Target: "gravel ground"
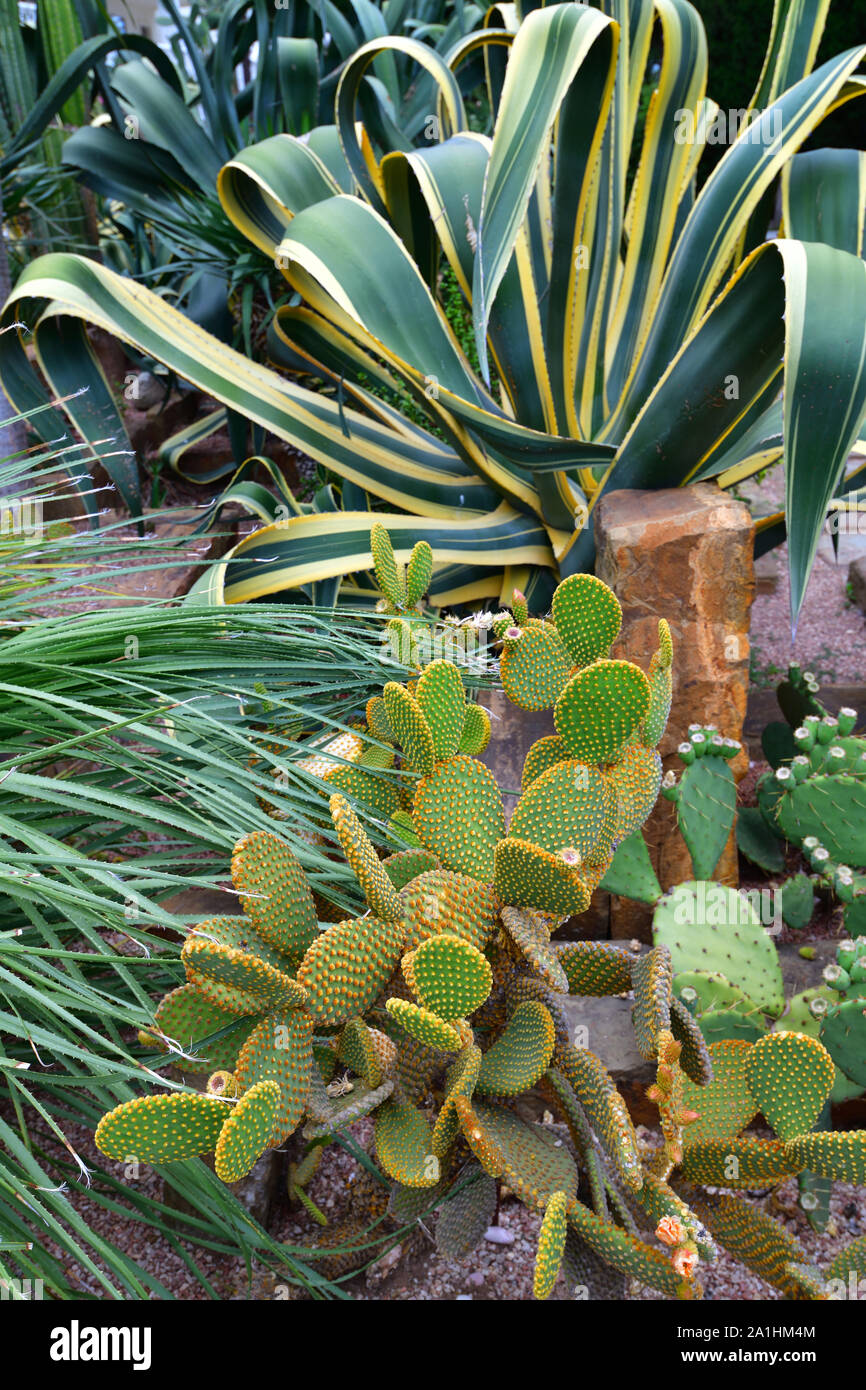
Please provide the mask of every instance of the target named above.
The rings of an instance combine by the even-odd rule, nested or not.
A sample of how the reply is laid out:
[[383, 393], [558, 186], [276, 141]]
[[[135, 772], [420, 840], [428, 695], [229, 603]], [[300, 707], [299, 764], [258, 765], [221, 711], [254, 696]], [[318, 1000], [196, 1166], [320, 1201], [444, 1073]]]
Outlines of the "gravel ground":
[[[763, 686], [775, 684], [792, 660], [814, 673], [822, 683], [854, 684], [866, 681], [866, 614], [847, 599], [848, 567], [852, 559], [866, 555], [866, 517], [862, 517], [863, 534], [840, 534], [838, 561], [828, 533], [822, 537], [803, 603], [795, 639], [791, 641], [787, 543], [758, 561], [758, 572], [770, 582], [776, 579], [775, 592], [758, 593], [753, 604], [751, 631], [753, 683]], [[784, 474], [778, 465], [759, 483], [742, 485], [741, 494], [754, 502], [765, 513], [784, 503]]]
[[[433, 1223], [419, 1223], [412, 1235], [397, 1246], [384, 1242], [385, 1254], [344, 1284], [352, 1301], [530, 1301], [540, 1216], [506, 1195], [501, 1204], [497, 1224], [513, 1237], [512, 1244], [483, 1243], [463, 1260], [446, 1260], [436, 1253]], [[124, 1250], [131, 1259], [158, 1280], [179, 1300], [201, 1300], [205, 1295], [181, 1255], [162, 1231], [104, 1210], [83, 1191], [70, 1191], [70, 1201], [98, 1234]], [[797, 1184], [792, 1180], [772, 1192], [746, 1195], [801, 1241], [811, 1262], [824, 1269], [843, 1245], [866, 1232], [866, 1192], [846, 1184], [834, 1185], [828, 1230], [819, 1235], [813, 1232], [797, 1202]], [[285, 1276], [259, 1268], [250, 1276], [244, 1261], [200, 1248], [174, 1231], [173, 1239], [195, 1262], [221, 1301], [264, 1301], [308, 1298], [303, 1291], [286, 1283]], [[332, 1224], [345, 1216], [361, 1167], [351, 1155], [335, 1145], [328, 1149], [307, 1191]], [[706, 1300], [780, 1300], [781, 1295], [722, 1252], [713, 1266], [703, 1266], [701, 1276]], [[320, 1229], [307, 1213], [280, 1199], [271, 1226], [272, 1238], [297, 1250], [314, 1246]], [[46, 1238], [44, 1245], [58, 1257], [72, 1285], [85, 1297], [106, 1297], [97, 1280]], [[88, 1130], [69, 1125], [67, 1136], [86, 1163], [97, 1159]], [[154, 1171], [144, 1168], [136, 1182], [137, 1191], [161, 1201], [162, 1181]], [[353, 1129], [354, 1138], [368, 1151], [372, 1146], [372, 1123], [362, 1120]], [[629, 1300], [660, 1300], [664, 1296], [630, 1281]], [[639, 1125], [637, 1138], [650, 1150], [659, 1144], [658, 1132]], [[63, 1155], [52, 1135], [42, 1134], [45, 1149]], [[555, 1301], [569, 1298], [561, 1278], [552, 1296]]]

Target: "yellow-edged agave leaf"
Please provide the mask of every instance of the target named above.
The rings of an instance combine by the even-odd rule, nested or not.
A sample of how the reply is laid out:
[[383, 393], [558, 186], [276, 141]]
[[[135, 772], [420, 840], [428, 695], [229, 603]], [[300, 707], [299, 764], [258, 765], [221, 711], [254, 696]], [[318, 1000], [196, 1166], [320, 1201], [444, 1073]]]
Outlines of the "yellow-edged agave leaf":
[[[369, 551], [360, 541], [383, 504], [436, 552], [431, 602], [507, 601], [510, 584], [524, 589], [545, 611], [555, 576], [590, 569], [594, 559], [592, 512], [608, 489], [669, 487], [711, 477], [729, 488], [783, 457], [787, 475], [786, 515], [760, 521], [758, 550], [789, 535], [792, 615], [796, 618], [828, 505], [841, 496], [844, 455], [864, 429], [863, 157], [856, 151], [797, 151], [836, 107], [866, 94], [866, 80], [856, 75], [866, 47], [851, 48], [812, 71], [829, 0], [777, 1], [764, 69], [743, 124], [706, 97], [707, 45], [697, 9], [686, 0], [611, 0], [611, 5], [496, 6], [470, 35], [453, 18], [438, 45], [385, 34], [382, 14], [364, 11], [365, 44], [355, 52], [352, 26], [342, 25], [334, 125], [265, 140], [233, 156], [218, 176], [225, 215], [261, 252], [273, 258], [304, 301], [277, 310], [268, 348], [279, 369], [321, 376], [333, 390], [319, 394], [249, 361], [198, 329], [163, 300], [93, 263], [64, 255], [41, 258], [22, 275], [5, 313], [33, 325], [37, 361], [57, 397], [88, 387], [66, 406], [94, 461], [106, 462], [131, 508], [139, 503], [119, 412], [85, 340], [84, 324], [96, 324], [163, 363], [229, 409], [310, 455], [342, 481], [343, 496], [323, 491], [323, 515], [307, 512], [247, 539], [200, 583], [194, 601], [241, 601], [301, 586], [318, 603], [363, 589]], [[47, 401], [21, 340], [0, 336], [0, 372], [8, 397], [23, 410]], [[481, 55], [494, 126], [492, 139], [468, 131], [458, 85], [470, 55]], [[279, 514], [246, 473], [232, 480], [229, 493], [265, 522]], [[652, 38], [657, 37], [660, 63], [635, 162], [631, 157]], [[785, 237], [766, 245], [768, 206], [782, 175]], [[701, 185], [701, 151], [723, 140], [730, 147]], [[149, 77], [120, 71], [118, 81], [153, 92]], [[410, 146], [432, 114], [438, 138]], [[166, 113], [148, 107], [148, 120], [168, 139]], [[413, 91], [402, 100], [398, 80], [411, 71]], [[64, 432], [55, 408], [43, 427]], [[182, 438], [171, 453], [184, 472]]]
[[336, 118], [345, 157], [359, 185], [376, 206], [381, 188], [372, 174], [357, 134], [354, 118], [359, 89], [367, 70], [377, 57], [387, 52], [399, 52], [411, 57], [436, 80], [439, 91], [439, 119], [445, 116], [449, 133], [462, 131], [465, 126], [465, 114], [459, 87], [449, 67], [429, 46], [408, 38], [389, 37], [375, 40], [360, 47], [343, 69], [337, 91], [336, 104]]
[[557, 5], [532, 12], [522, 23], [512, 46], [496, 124], [482, 202], [473, 285], [473, 312], [477, 352], [484, 372], [487, 366], [486, 334], [495, 295], [518, 237], [540, 164], [549, 145], [549, 133], [578, 70], [599, 41], [604, 62], [612, 69], [618, 33], [609, 17], [586, 6]]
[[285, 135], [276, 135], [254, 146], [254, 159], [250, 158], [252, 151], [242, 151], [220, 169], [217, 186], [221, 202], [228, 216], [261, 251], [272, 257], [293, 216], [301, 209], [341, 192], [341, 186], [307, 142]]
[[[371, 567], [370, 528], [375, 522], [388, 527], [399, 559], [408, 560], [414, 542], [427, 538], [439, 562], [430, 594], [439, 605], [457, 601], [453, 596], [454, 576], [447, 573], [447, 563], [462, 576], [461, 584], [501, 567], [503, 553], [514, 555], [514, 563], [550, 564], [543, 525], [516, 512], [505, 502], [494, 512], [481, 518], [449, 521], [376, 512], [350, 512], [294, 518], [265, 527], [237, 545], [223, 563], [210, 569], [193, 591], [201, 595], [209, 584], [215, 601], [239, 602]], [[486, 594], [499, 591], [496, 576], [480, 590]]]
[[830, 148], [796, 154], [782, 170], [782, 227], [784, 235], [806, 241], [820, 241], [862, 257], [866, 246], [866, 153], [859, 150]]

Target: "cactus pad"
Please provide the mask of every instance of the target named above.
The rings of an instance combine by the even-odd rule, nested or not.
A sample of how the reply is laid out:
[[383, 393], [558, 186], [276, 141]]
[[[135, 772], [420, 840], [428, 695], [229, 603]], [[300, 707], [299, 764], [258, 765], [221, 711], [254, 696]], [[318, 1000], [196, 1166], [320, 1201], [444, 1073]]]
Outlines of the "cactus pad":
[[657, 747], [666, 730], [672, 701], [672, 672], [673, 646], [668, 623], [663, 618], [659, 623], [659, 649], [652, 655], [648, 676], [650, 687], [650, 705], [641, 730], [641, 741], [648, 747]]
[[441, 933], [422, 942], [416, 950], [403, 960], [403, 969], [411, 988], [422, 1005], [447, 1020], [468, 1016], [481, 1006], [489, 995], [492, 984], [492, 970], [486, 957], [468, 942], [451, 933]]
[[366, 703], [365, 714], [368, 731], [375, 738], [384, 743], [395, 743], [395, 737], [388, 720], [383, 696], [374, 696]]
[[781, 1141], [748, 1136], [740, 1138], [714, 1139], [692, 1143], [685, 1149], [681, 1171], [686, 1179], [708, 1185], [729, 1188], [747, 1188], [781, 1182], [793, 1176], [802, 1165], [796, 1162]]
[[592, 764], [610, 762], [631, 737], [649, 707], [650, 691], [647, 677], [639, 667], [627, 661], [600, 660], [585, 668], [572, 677], [556, 702], [554, 716], [557, 733], [562, 737], [569, 757]]
[[466, 875], [444, 871], [430, 871], [415, 878], [399, 893], [403, 907], [406, 950], [412, 950], [425, 939], [442, 931], [453, 933], [483, 951], [493, 937], [496, 927], [496, 898], [490, 886]]
[[838, 1068], [857, 1085], [866, 1087], [866, 1002], [862, 999], [850, 999], [827, 1012], [821, 1031], [821, 1040]]
[[403, 1186], [417, 1188], [434, 1187], [441, 1177], [439, 1161], [431, 1150], [432, 1137], [429, 1124], [421, 1112], [409, 1103], [392, 1098], [377, 1109], [375, 1123], [375, 1148], [380, 1165], [387, 1174]]
[[[193, 985], [187, 984], [169, 992], [160, 1003], [154, 1017], [154, 1027], [180, 1046], [185, 1053], [195, 1052], [199, 1054], [194, 1060], [187, 1057], [178, 1059], [183, 1070], [194, 1074], [205, 1073], [220, 1069], [233, 1070], [239, 1051], [254, 1025], [252, 1021], [240, 1023], [236, 1015], [205, 998]], [[204, 1038], [221, 1030], [230, 1024], [236, 1025], [225, 1036], [203, 1046], [199, 1046]], [[161, 1039], [155, 1041], [161, 1046]]]
[[700, 958], [703, 970], [719, 973], [757, 1005], [775, 1016], [784, 1006], [784, 993], [778, 956], [772, 940], [758, 920], [749, 901], [734, 890], [717, 883], [690, 882], [679, 885], [660, 902], [654, 913], [653, 938], [656, 943], [666, 945], [671, 952], [674, 974], [691, 969], [696, 958]]
[[439, 862], [429, 851], [420, 848], [400, 851], [381, 861], [384, 869], [395, 888], [398, 892], [414, 879], [425, 873], [440, 867]]
[[449, 1023], [428, 1009], [401, 998], [390, 998], [386, 1004], [387, 1012], [409, 1035], [428, 1047], [446, 1051], [455, 1051], [462, 1046], [462, 1035]]
[[455, 1185], [457, 1189], [441, 1210], [436, 1229], [436, 1241], [438, 1252], [450, 1260], [464, 1258], [475, 1250], [494, 1219], [497, 1197], [496, 1182], [474, 1162], [464, 1169]]
[[568, 987], [570, 994], [598, 997], [623, 993], [632, 990], [631, 967], [634, 958], [630, 952], [611, 943], [589, 940], [558, 944], [554, 948], [560, 964], [567, 978]]
[[644, 955], [633, 959], [631, 969], [635, 1001], [633, 1017], [636, 1044], [641, 1056], [653, 1061], [658, 1055], [659, 1033], [670, 1028], [670, 1004], [672, 993], [672, 973], [670, 952], [663, 946], [657, 946]]
[[542, 914], [506, 906], [501, 913], [503, 925], [510, 938], [532, 967], [537, 976], [552, 989], [562, 994], [568, 994], [568, 980], [556, 953], [550, 944], [550, 927]]
[[767, 1034], [751, 1047], [747, 1060], [747, 1079], [749, 1088], [766, 1120], [782, 1140], [792, 1139], [811, 1130], [823, 1108], [834, 1082], [834, 1067], [830, 1055], [817, 1039], [797, 1032], [780, 1031]]
[[333, 822], [346, 858], [362, 889], [369, 907], [376, 916], [385, 921], [400, 921], [402, 917], [402, 908], [396, 891], [372, 844], [353, 810], [342, 796], [335, 795], [330, 798], [329, 806]]
[[460, 1127], [454, 1102], [459, 1094], [471, 1100], [478, 1078], [481, 1061], [481, 1051], [474, 1043], [469, 1043], [455, 1060], [447, 1076], [445, 1093], [439, 1114], [434, 1125], [432, 1140], [432, 1152], [442, 1158], [448, 1151], [457, 1138]]
[[798, 842], [815, 835], [834, 861], [851, 865], [866, 865], [866, 780], [846, 774], [812, 776], [795, 785], [780, 798], [777, 807], [777, 824], [786, 838]]
[[379, 1040], [383, 1039], [388, 1044], [392, 1065], [397, 1056], [392, 1042], [380, 1033], [376, 1038], [374, 1031], [359, 1017], [349, 1020], [340, 1035], [339, 1057], [355, 1075], [361, 1077], [368, 1086], [375, 1090], [382, 1082], [385, 1069], [383, 1065], [386, 1055]]
[[301, 984], [246, 949], [237, 949], [194, 936], [186, 941], [181, 954], [188, 973], [192, 972], [194, 983], [199, 983], [201, 976], [255, 999], [258, 1012], [270, 1009], [299, 1007], [306, 1002], [306, 992]]
[[400, 808], [400, 795], [393, 778], [378, 776], [358, 765], [336, 767], [328, 777], [327, 784], [330, 791], [337, 792], [359, 803], [373, 813], [386, 819], [394, 815]]
[[229, 1111], [227, 1102], [201, 1094], [175, 1093], [142, 1096], [120, 1105], [102, 1117], [95, 1132], [96, 1147], [109, 1159], [155, 1164], [175, 1162], [198, 1156], [212, 1151]]
[[417, 784], [413, 807], [413, 824], [422, 844], [439, 858], [446, 869], [475, 876], [488, 883], [493, 876], [495, 846], [504, 834], [505, 824], [502, 800], [496, 779], [487, 767], [473, 758], [461, 754], [439, 765]]
[[621, 627], [622, 613], [620, 604], [612, 590], [597, 577], [587, 574], [576, 574], [562, 581], [557, 588], [552, 601], [552, 614], [558, 633], [574, 664], [585, 666], [607, 655]]
[[555, 1034], [553, 1020], [544, 1005], [536, 1001], [528, 1001], [517, 1005], [504, 1032], [482, 1058], [476, 1086], [478, 1094], [517, 1095], [527, 1090], [539, 1080], [549, 1066], [555, 1046]]
[[679, 828], [691, 855], [695, 879], [711, 879], [730, 833], [736, 811], [736, 788], [730, 764], [721, 757], [705, 756], [697, 759], [685, 768], [679, 784], [677, 815]]
[[595, 844], [604, 823], [606, 807], [605, 783], [600, 772], [579, 762], [570, 760], [560, 762], [536, 778], [522, 795], [515, 808], [509, 827], [509, 836], [535, 844], [554, 854], [566, 847], [576, 851], [582, 861]]
[[431, 730], [436, 761], [441, 761], [457, 754], [464, 726], [466, 711], [466, 700], [460, 671], [451, 661], [436, 660], [426, 667], [417, 681], [416, 696], [417, 702]]
[[830, 1131], [802, 1135], [788, 1142], [786, 1149], [796, 1169], [804, 1168], [821, 1176], [858, 1185], [866, 1185], [866, 1131]]
[[526, 754], [522, 774], [521, 789], [524, 793], [528, 786], [557, 763], [565, 759], [567, 755], [562, 739], [557, 735], [547, 735], [534, 742]]
[[711, 1232], [729, 1253], [770, 1284], [779, 1289], [789, 1298], [802, 1297], [800, 1282], [791, 1276], [789, 1265], [807, 1262], [805, 1253], [797, 1240], [762, 1211], [729, 1194], [718, 1194], [711, 1203], [692, 1202], [693, 1209]]
[[564, 1146], [557, 1147], [555, 1138], [545, 1126], [527, 1124], [511, 1111], [487, 1102], [470, 1103], [465, 1096], [456, 1096], [455, 1104], [465, 1137], [482, 1166], [491, 1176], [502, 1177], [527, 1206], [542, 1209], [554, 1192], [562, 1190], [570, 1196], [576, 1192], [577, 1172], [571, 1155]]
[[269, 1143], [280, 1101], [280, 1087], [275, 1081], [264, 1080], [251, 1087], [232, 1108], [221, 1129], [215, 1148], [215, 1170], [218, 1177], [226, 1183], [233, 1183], [246, 1176]]
[[578, 855], [573, 863], [568, 851], [553, 854], [531, 843], [509, 837], [500, 841], [495, 848], [494, 887], [499, 898], [508, 905], [532, 907], [564, 916], [579, 914], [587, 910], [592, 894], [581, 876]]
[[265, 831], [254, 831], [240, 840], [233, 851], [231, 865], [232, 880], [244, 909], [258, 935], [289, 958], [295, 966], [318, 933], [317, 916], [311, 892], [301, 865], [289, 847], [275, 835]]
[[673, 1037], [681, 1046], [679, 1063], [684, 1074], [696, 1084], [702, 1086], [707, 1084], [713, 1079], [712, 1062], [703, 1033], [689, 1011], [675, 996], [670, 1002], [670, 1024]]
[[534, 711], [552, 708], [568, 682], [573, 664], [555, 629], [549, 624], [530, 621], [521, 631], [519, 638], [508, 643], [502, 655], [500, 666], [502, 685], [510, 700], [520, 708]]
[[396, 560], [391, 539], [386, 527], [380, 523], [376, 523], [371, 527], [370, 542], [375, 575], [380, 588], [385, 597], [393, 608], [399, 608], [405, 605], [407, 597], [402, 567]]
[[628, 838], [643, 825], [656, 803], [662, 776], [661, 758], [655, 749], [635, 745], [626, 748], [620, 761], [607, 771], [605, 779], [612, 794], [616, 809], [616, 816], [613, 840], [617, 844]]
[[490, 741], [491, 733], [491, 724], [489, 714], [482, 706], [467, 703], [464, 720], [457, 751], [466, 754], [477, 757], [486, 749]]
[[698, 1119], [684, 1127], [684, 1144], [687, 1149], [694, 1143], [729, 1138], [739, 1134], [757, 1115], [759, 1107], [749, 1089], [747, 1077], [747, 1062], [752, 1049], [750, 1043], [734, 1040], [723, 1040], [709, 1045], [708, 1049], [712, 1064], [713, 1080], [709, 1085], [696, 1085], [686, 1077], [683, 1083], [683, 1099], [686, 1107], [698, 1113]]
[[681, 1275], [677, 1273], [668, 1257], [629, 1233], [601, 1219], [574, 1198], [568, 1205], [568, 1221], [586, 1244], [598, 1255], [617, 1270], [673, 1297], [681, 1297], [687, 1286]]
[[535, 1299], [546, 1300], [554, 1288], [562, 1260], [567, 1234], [567, 1223], [566, 1214], [568, 1199], [565, 1192], [556, 1192], [551, 1195], [547, 1202], [539, 1233], [538, 1244], [534, 1274], [533, 1291]]
[[306, 953], [298, 971], [298, 981], [307, 990], [309, 1011], [320, 1024], [337, 1024], [368, 1009], [387, 983], [402, 953], [403, 939], [400, 925], [369, 917], [361, 919], [348, 920], [330, 927], [320, 935]]
[[383, 688], [383, 698], [389, 724], [410, 768], [422, 775], [427, 775], [433, 771], [435, 760], [435, 752], [432, 732], [416, 700], [405, 687], [395, 682], [390, 682]]
[[632, 1191], [639, 1191], [643, 1181], [640, 1157], [635, 1131], [627, 1108], [603, 1062], [587, 1049], [570, 1046], [556, 1049], [556, 1066], [570, 1084], [579, 1102], [583, 1107], [599, 1139], [626, 1187]]
[[294, 1132], [303, 1114], [311, 1077], [313, 1021], [305, 1011], [293, 1010], [266, 1016], [254, 1029], [240, 1053], [236, 1070], [237, 1082], [245, 1092], [264, 1079], [277, 1082], [281, 1094], [273, 1123], [272, 1145], [276, 1146]]
[[252, 1015], [256, 1016], [264, 1012], [260, 999], [249, 993], [221, 983], [197, 971], [187, 963], [186, 972], [189, 985], [206, 1000], [223, 1011], [236, 1017]]
[[760, 1013], [759, 1007], [740, 990], [734, 987], [721, 973], [704, 970], [688, 970], [677, 973], [674, 980], [674, 995], [702, 1018], [708, 1014], [734, 1009], [746, 1015]]
[[413, 608], [423, 597], [429, 587], [432, 576], [434, 559], [433, 552], [429, 542], [420, 539], [414, 546], [406, 569], [406, 605]]

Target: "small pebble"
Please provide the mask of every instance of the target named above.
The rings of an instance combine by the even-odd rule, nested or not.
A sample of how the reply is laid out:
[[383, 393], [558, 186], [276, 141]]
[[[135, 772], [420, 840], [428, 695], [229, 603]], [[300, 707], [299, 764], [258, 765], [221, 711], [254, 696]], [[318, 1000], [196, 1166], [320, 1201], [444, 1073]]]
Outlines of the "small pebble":
[[491, 1226], [485, 1232], [484, 1239], [491, 1243], [501, 1245], [510, 1245], [514, 1243], [515, 1237], [513, 1233], [499, 1226]]
[[456, 1301], [472, 1301], [472, 1294], [457, 1294], [456, 1297]]
[[468, 1274], [467, 1283], [480, 1288], [485, 1282], [485, 1277], [483, 1273], [479, 1271]]

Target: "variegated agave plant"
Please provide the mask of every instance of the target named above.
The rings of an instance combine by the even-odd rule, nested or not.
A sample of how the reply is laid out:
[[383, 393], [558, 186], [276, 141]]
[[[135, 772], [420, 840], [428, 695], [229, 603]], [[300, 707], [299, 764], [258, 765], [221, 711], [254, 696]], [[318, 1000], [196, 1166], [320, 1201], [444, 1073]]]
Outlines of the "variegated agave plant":
[[[141, 288], [73, 255], [43, 257], [20, 278], [8, 311], [35, 324], [39, 358], [59, 395], [89, 379], [91, 392], [69, 404], [76, 424], [91, 438], [107, 438], [119, 425], [109, 394], [82, 347], [82, 321], [101, 324], [318, 460], [344, 481], [343, 514], [298, 514], [242, 543], [222, 573], [216, 596], [235, 601], [364, 570], [372, 562], [367, 539], [373, 505], [404, 560], [419, 533], [432, 543], [439, 563], [430, 594], [439, 604], [526, 588], [538, 609], [557, 579], [593, 566], [592, 512], [608, 489], [669, 487], [707, 478], [732, 486], [783, 456], [787, 472], [786, 512], [764, 521], [761, 545], [789, 536], [792, 616], [798, 612], [827, 508], [862, 475], [843, 475], [866, 408], [866, 270], [862, 254], [864, 162], [859, 152], [796, 152], [830, 111], [863, 93], [860, 46], [811, 70], [830, 0], [793, 5], [777, 0], [767, 59], [749, 111], [764, 118], [741, 133], [697, 192], [697, 168], [716, 107], [706, 96], [707, 52], [701, 17], [686, 0], [605, 0], [599, 5], [499, 6], [443, 59], [417, 40], [391, 37], [365, 44], [342, 69], [333, 126], [254, 144], [223, 167], [218, 188], [227, 216], [275, 260], [300, 300], [277, 313], [270, 346], [277, 366], [305, 369], [337, 385], [336, 397], [313, 392], [210, 339]], [[354, 120], [367, 75], [393, 52], [411, 56], [438, 82], [438, 108], [428, 124], [436, 142], [418, 150]], [[481, 49], [495, 123], [492, 140], [470, 130], [455, 72]], [[628, 171], [646, 65], [656, 27], [664, 45], [633, 181]], [[18, 405], [30, 404], [22, 347], [3, 341], [2, 381]], [[443, 279], [462, 292], [473, 327], [461, 342], [443, 308]], [[785, 235], [765, 242], [769, 204], [781, 176]]]

